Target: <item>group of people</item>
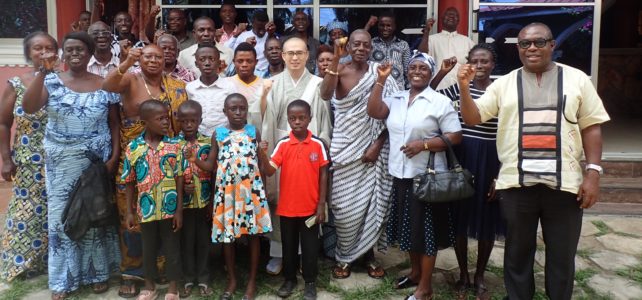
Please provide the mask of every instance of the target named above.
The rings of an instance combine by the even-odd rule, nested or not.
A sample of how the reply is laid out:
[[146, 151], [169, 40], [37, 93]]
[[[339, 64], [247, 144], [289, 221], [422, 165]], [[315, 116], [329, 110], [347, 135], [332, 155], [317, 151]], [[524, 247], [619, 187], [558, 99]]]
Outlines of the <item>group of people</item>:
[[[0, 277], [6, 280], [48, 272], [52, 299], [64, 299], [84, 284], [97, 293], [107, 291], [109, 275], [121, 274], [120, 297], [158, 298], [157, 281], [170, 282], [165, 299], [188, 297], [196, 287], [201, 296], [213, 296], [210, 247], [221, 243], [228, 280], [219, 299], [232, 299], [237, 288], [236, 241], [247, 243], [249, 271], [243, 299], [255, 298], [262, 236], [271, 240], [266, 272], [285, 276], [277, 296], [290, 297], [297, 285], [297, 272], [302, 271], [305, 299], [315, 299], [320, 252], [336, 260], [331, 275], [338, 279], [350, 277], [354, 263], [363, 263], [369, 276], [381, 279], [387, 274], [374, 255], [393, 244], [409, 254], [412, 270], [394, 281], [395, 289], [415, 288], [406, 299], [433, 299], [432, 275], [438, 250], [454, 246], [461, 274], [454, 288], [459, 299], [471, 292], [479, 299], [490, 299], [483, 276], [496, 238], [506, 237], [504, 272], [508, 299], [532, 299], [534, 292], [533, 263], [538, 222], [542, 224], [546, 246], [546, 292], [550, 299], [570, 299], [573, 287], [574, 259], [581, 227], [582, 209], [591, 207], [598, 198], [601, 149], [600, 124], [610, 120], [590, 80], [582, 71], [551, 61], [555, 42], [551, 29], [540, 23], [529, 24], [519, 32], [517, 50], [524, 66], [492, 82], [490, 76], [498, 57], [490, 44], [476, 44], [455, 32], [460, 18], [455, 8], [445, 10], [440, 34], [428, 35], [434, 21], [429, 19], [418, 51], [411, 53], [407, 43], [395, 36], [395, 16], [386, 12], [349, 34], [345, 22], [329, 24], [330, 45], [322, 45], [309, 34], [309, 17], [301, 11], [295, 14], [293, 36], [279, 37], [264, 11], [254, 13], [251, 26], [234, 23], [236, 8], [226, 1], [220, 11], [223, 25], [218, 29], [210, 17], [199, 17], [187, 33], [185, 12], [175, 9], [169, 11], [168, 32], [149, 32], [153, 44], [134, 48], [138, 40], [112, 37], [110, 26], [100, 21], [65, 36], [61, 43], [63, 68], [59, 65], [57, 40], [41, 31], [24, 38], [24, 53], [34, 70], [10, 79], [0, 106], [0, 153], [3, 159], [2, 176], [14, 186], [2, 240]], [[85, 151], [97, 153], [113, 178], [119, 225], [90, 228], [82, 239], [75, 241], [65, 235], [62, 214], [75, 183], [89, 164]], [[452, 203], [424, 203], [413, 195], [413, 178], [425, 171], [432, 152], [437, 172], [448, 169], [447, 142], [454, 144], [458, 159], [475, 177], [475, 196]], [[475, 275], [471, 281], [468, 268], [468, 237], [479, 240]], [[380, 35], [372, 39], [367, 30], [376, 25]], [[15, 122], [16, 132], [10, 149], [10, 128]], [[587, 164], [583, 175], [580, 161], [584, 153]]]

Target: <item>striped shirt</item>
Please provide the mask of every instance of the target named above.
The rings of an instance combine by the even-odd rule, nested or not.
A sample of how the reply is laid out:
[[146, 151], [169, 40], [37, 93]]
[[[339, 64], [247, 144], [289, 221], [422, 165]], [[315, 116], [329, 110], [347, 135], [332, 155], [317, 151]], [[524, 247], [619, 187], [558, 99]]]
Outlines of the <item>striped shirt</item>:
[[[454, 107], [458, 113], [462, 129], [463, 136], [485, 140], [496, 140], [497, 126], [498, 121], [497, 118], [493, 118], [486, 122], [478, 125], [472, 126], [466, 125], [461, 115], [460, 106], [460, 93], [458, 83], [437, 91], [446, 96], [452, 100]], [[471, 81], [470, 88], [471, 95], [474, 100], [480, 98], [486, 91], [475, 88]]]

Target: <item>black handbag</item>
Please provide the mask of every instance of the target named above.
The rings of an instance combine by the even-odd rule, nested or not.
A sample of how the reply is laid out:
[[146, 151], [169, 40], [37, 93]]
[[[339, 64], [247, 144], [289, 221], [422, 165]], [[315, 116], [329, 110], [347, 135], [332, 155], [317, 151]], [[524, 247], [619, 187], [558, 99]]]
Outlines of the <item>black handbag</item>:
[[430, 152], [426, 173], [418, 175], [413, 178], [413, 195], [420, 201], [428, 203], [437, 203], [455, 201], [471, 197], [474, 193], [474, 176], [460, 165], [454, 153], [451, 143], [447, 137], [440, 135], [439, 137], [447, 144], [448, 148], [446, 154], [448, 167], [448, 171], [435, 171], [435, 152]]
[[90, 151], [86, 151], [85, 156], [90, 160], [90, 164], [81, 174], [72, 189], [61, 217], [65, 234], [71, 239], [75, 241], [82, 239], [88, 229], [92, 228], [109, 226], [118, 224], [118, 217], [117, 209], [113, 200], [114, 184], [111, 176], [107, 171], [106, 165], [98, 155]]

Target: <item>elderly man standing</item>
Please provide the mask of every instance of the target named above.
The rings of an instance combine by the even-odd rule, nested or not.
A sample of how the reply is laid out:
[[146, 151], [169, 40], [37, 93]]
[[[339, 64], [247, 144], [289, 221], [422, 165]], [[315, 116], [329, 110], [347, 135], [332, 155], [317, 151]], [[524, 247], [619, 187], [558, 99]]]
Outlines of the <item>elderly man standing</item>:
[[[290, 129], [287, 117], [287, 107], [290, 102], [300, 99], [310, 103], [312, 120], [308, 126], [309, 130], [316, 136], [325, 141], [326, 145], [330, 145], [331, 130], [330, 111], [327, 103], [320, 98], [319, 89], [322, 79], [310, 73], [306, 67], [306, 63], [310, 54], [304, 40], [296, 37], [291, 37], [284, 42], [282, 57], [285, 62], [286, 69], [281, 73], [272, 77], [271, 90], [266, 91], [265, 84], [263, 91], [268, 94], [261, 99], [261, 111], [263, 116], [262, 129], [262, 139], [268, 141], [268, 153], [272, 153], [277, 142], [282, 138], [288, 136]], [[281, 268], [281, 257], [280, 228], [277, 214], [273, 213], [273, 232], [271, 233], [270, 254], [272, 258], [267, 268], [268, 273], [276, 274]], [[266, 180], [267, 196], [271, 204], [278, 203], [279, 176], [272, 176]], [[272, 212], [276, 211], [276, 205], [271, 205]]]
[[195, 54], [199, 44], [204, 44], [209, 43], [214, 44], [221, 54], [220, 57], [221, 62], [228, 66], [232, 63], [233, 51], [229, 48], [220, 43], [215, 43], [215, 32], [216, 30], [214, 21], [211, 18], [203, 16], [196, 19], [193, 23], [194, 28], [193, 31], [197, 43], [179, 52], [178, 60], [180, 64], [195, 73], [196, 77], [200, 77], [200, 71], [196, 65], [195, 60]]
[[87, 66], [87, 71], [100, 76], [104, 78], [111, 71], [118, 67], [120, 60], [117, 56], [112, 53], [111, 49], [112, 35], [110, 31], [110, 27], [102, 21], [98, 21], [89, 26], [88, 33], [93, 39], [95, 43], [96, 49]]
[[[518, 51], [523, 67], [498, 79], [488, 87], [485, 94], [473, 102], [468, 84], [476, 74], [473, 66], [465, 65], [459, 70], [458, 77], [461, 95], [461, 114], [467, 125], [475, 125], [498, 117], [497, 146], [501, 168], [496, 184], [500, 197], [500, 205], [507, 222], [506, 248], [504, 259], [504, 277], [509, 299], [532, 299], [535, 291], [533, 268], [538, 223], [541, 223], [546, 251], [545, 279], [547, 297], [553, 300], [570, 299], [573, 291], [575, 265], [574, 260], [581, 230], [583, 209], [590, 208], [597, 201], [599, 194], [599, 177], [603, 170], [600, 166], [602, 150], [601, 124], [609, 120], [602, 102], [588, 76], [581, 71], [552, 61], [552, 54], [555, 47], [555, 41], [549, 27], [541, 23], [532, 23], [523, 28], [518, 35]], [[583, 153], [586, 159], [586, 167], [583, 175], [580, 162]]]
[[[363, 29], [352, 32], [347, 48], [352, 58], [351, 62], [341, 65], [336, 58], [327, 69], [320, 88], [320, 97], [325, 100], [331, 100], [335, 110], [335, 122], [330, 149], [334, 171], [330, 206], [334, 214], [337, 234], [337, 247], [335, 253], [337, 264], [333, 270], [333, 277], [338, 278], [345, 278], [351, 275], [350, 265], [358, 258], [365, 254], [369, 276], [382, 279], [386, 272], [375, 261], [373, 247], [378, 243], [380, 251], [385, 248], [384, 224], [389, 212], [392, 179], [387, 170], [389, 147], [384, 122], [370, 118], [366, 113], [367, 101], [376, 83], [378, 63], [367, 62], [372, 48], [370, 34]], [[389, 76], [384, 86], [384, 94], [387, 95], [398, 90], [396, 82]], [[340, 39], [334, 42], [335, 58], [343, 56], [344, 46]]]
[[[475, 44], [469, 37], [462, 35], [457, 32], [457, 28], [460, 18], [459, 13], [455, 7], [449, 7], [444, 12], [442, 19], [442, 31], [438, 33], [428, 36], [434, 23], [432, 18], [427, 20], [425, 29], [418, 50], [429, 54], [434, 57], [436, 62], [439, 64], [445, 59], [455, 57], [460, 64], [468, 60], [466, 57], [469, 51]], [[452, 85], [457, 81], [456, 75], [460, 65], [458, 63], [453, 70], [441, 81], [436, 90], [442, 89]]]
[[[131, 140], [140, 135], [144, 128], [143, 121], [140, 120], [138, 107], [143, 102], [149, 99], [159, 100], [167, 104], [170, 109], [170, 125], [169, 136], [177, 135], [180, 128], [176, 119], [176, 115], [180, 104], [187, 100], [187, 94], [185, 90], [185, 83], [163, 73], [164, 60], [163, 51], [156, 45], [149, 45], [144, 48], [122, 49], [123, 52], [128, 52], [127, 59], [121, 63], [117, 68], [109, 73], [103, 84], [103, 90], [121, 93], [121, 128], [120, 137], [121, 149], [125, 148]], [[138, 294], [138, 288], [133, 280], [142, 278], [142, 257], [140, 227], [130, 230], [125, 222], [124, 217], [128, 209], [126, 204], [125, 191], [125, 184], [121, 179], [125, 151], [121, 151], [119, 169], [116, 175], [116, 201], [121, 218], [120, 231], [120, 244], [122, 256], [121, 264], [122, 280], [119, 296], [127, 298], [132, 297]], [[141, 72], [136, 74], [127, 72], [136, 62], [140, 63]]]
[[[177, 59], [179, 41], [175, 36], [168, 34], [163, 34], [157, 39], [156, 44], [160, 47], [163, 52], [164, 61], [163, 70], [164, 74], [171, 76], [173, 78], [187, 83], [195, 80], [196, 76], [193, 71], [182, 66]], [[133, 72], [136, 73], [140, 73], [142, 68], [136, 67]]]

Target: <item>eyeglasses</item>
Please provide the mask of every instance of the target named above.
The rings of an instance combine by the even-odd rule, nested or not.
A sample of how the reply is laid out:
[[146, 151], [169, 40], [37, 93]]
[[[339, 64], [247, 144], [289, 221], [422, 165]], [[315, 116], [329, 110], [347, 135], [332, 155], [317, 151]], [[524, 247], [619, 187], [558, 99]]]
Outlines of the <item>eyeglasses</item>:
[[518, 44], [520, 48], [524, 49], [528, 49], [533, 44], [534, 44], [536, 48], [541, 48], [545, 47], [548, 42], [554, 40], [552, 39], [536, 39], [534, 40], [522, 40], [518, 41]]
[[291, 57], [295, 56], [300, 57], [307, 53], [307, 51], [295, 51], [297, 52], [291, 51], [286, 51], [288, 52], [284, 52], [286, 56]]
[[104, 36], [106, 37], [111, 36], [111, 33], [108, 31], [92, 31], [88, 33], [93, 36], [100, 37]]

